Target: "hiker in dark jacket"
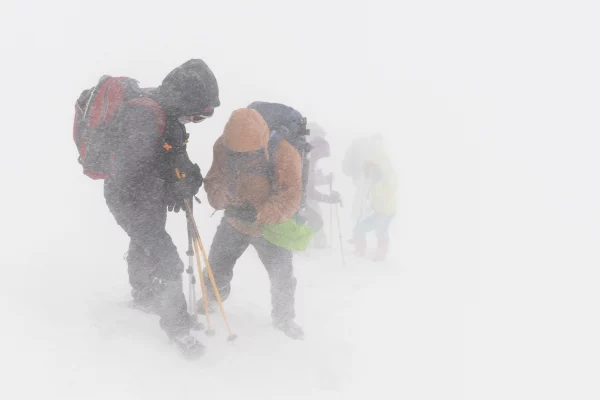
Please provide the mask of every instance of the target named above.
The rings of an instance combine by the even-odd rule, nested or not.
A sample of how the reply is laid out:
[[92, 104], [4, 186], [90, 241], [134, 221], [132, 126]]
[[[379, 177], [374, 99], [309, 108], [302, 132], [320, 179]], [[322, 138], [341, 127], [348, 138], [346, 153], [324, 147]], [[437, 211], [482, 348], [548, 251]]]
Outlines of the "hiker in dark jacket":
[[[186, 149], [188, 137], [184, 124], [190, 122], [199, 122], [213, 115], [214, 107], [220, 106], [217, 82], [210, 69], [202, 60], [192, 59], [171, 72], [157, 89], [147, 91], [148, 95], [123, 105], [118, 118], [119, 128], [113, 162], [113, 171], [105, 182], [105, 197], [109, 208], [118, 223], [131, 238], [127, 258], [129, 276], [134, 304], [138, 307], [158, 313], [161, 327], [186, 355], [194, 356], [202, 353], [204, 347], [189, 333], [192, 322], [186, 308], [186, 302], [182, 288], [183, 263], [171, 238], [165, 229], [167, 210], [176, 212], [183, 208], [183, 200], [196, 194], [203, 182], [200, 168], [189, 159]], [[185, 178], [178, 180], [175, 169]]]
[[[311, 245], [316, 248], [323, 248], [327, 246], [327, 242], [323, 227], [323, 216], [320, 203], [333, 204], [341, 203], [341, 198], [340, 193], [331, 189], [333, 178], [333, 174], [325, 175], [321, 169], [317, 167], [318, 161], [322, 159], [330, 156], [330, 146], [328, 141], [322, 137], [317, 137], [310, 142], [311, 147], [307, 191], [307, 209], [306, 214], [309, 226], [314, 230], [315, 236]], [[330, 194], [324, 194], [316, 188], [327, 184], [330, 188]], [[311, 133], [313, 132], [311, 127]]]
[[[217, 210], [225, 209], [225, 214], [218, 228], [210, 249], [209, 258], [218, 290], [223, 300], [229, 296], [235, 263], [251, 243], [256, 250], [271, 279], [272, 315], [274, 326], [296, 340], [304, 338], [302, 328], [295, 323], [294, 299], [296, 280], [293, 274], [293, 251], [272, 244], [262, 236], [261, 225], [274, 224], [286, 221], [293, 217], [300, 204], [302, 187], [301, 176], [301, 160], [298, 151], [283, 138], [273, 153], [273, 177], [268, 176], [268, 145], [270, 132], [266, 122], [256, 110], [244, 108], [233, 112], [221, 137], [215, 142], [213, 163], [206, 177], [205, 186], [209, 202]], [[208, 298], [214, 307], [215, 296], [209, 289]], [[202, 299], [197, 306], [202, 311]]]

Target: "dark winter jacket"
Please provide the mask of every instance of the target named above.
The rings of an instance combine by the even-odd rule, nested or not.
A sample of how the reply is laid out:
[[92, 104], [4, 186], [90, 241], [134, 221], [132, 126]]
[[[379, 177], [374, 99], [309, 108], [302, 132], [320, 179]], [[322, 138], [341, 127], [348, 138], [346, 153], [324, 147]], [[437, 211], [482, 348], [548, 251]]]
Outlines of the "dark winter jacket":
[[[176, 117], [167, 115], [160, 115], [155, 108], [149, 108], [140, 104], [126, 104], [120, 112], [118, 133], [113, 143], [114, 155], [112, 173], [110, 178], [119, 189], [130, 194], [135, 197], [144, 197], [150, 200], [163, 201], [167, 184], [176, 180], [175, 167], [183, 174], [191, 170], [194, 164], [190, 160], [187, 154], [186, 145], [189, 135], [186, 131], [185, 126], [178, 121]], [[162, 127], [164, 120], [164, 131], [161, 135]]]
[[[121, 108], [117, 117], [119, 124], [118, 134], [112, 140], [113, 160], [110, 178], [113, 184], [123, 191], [137, 198], [146, 198], [152, 201], [165, 201], [169, 184], [177, 179], [176, 168], [182, 176], [190, 177], [193, 170], [198, 171], [187, 155], [186, 146], [188, 135], [184, 125], [179, 122], [179, 117], [188, 117], [198, 115], [209, 117], [220, 104], [217, 81], [209, 67], [201, 59], [191, 59], [170, 72], [158, 88], [145, 90], [148, 98], [140, 98], [126, 104]], [[196, 181], [201, 182], [201, 177]]]

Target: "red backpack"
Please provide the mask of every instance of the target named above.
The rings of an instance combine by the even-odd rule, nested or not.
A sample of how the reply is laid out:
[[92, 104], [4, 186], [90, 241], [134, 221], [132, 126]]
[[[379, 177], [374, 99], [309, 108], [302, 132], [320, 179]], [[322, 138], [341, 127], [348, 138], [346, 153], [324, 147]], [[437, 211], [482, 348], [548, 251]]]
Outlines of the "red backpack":
[[95, 87], [85, 90], [81, 94], [75, 105], [75, 112], [73, 137], [79, 153], [79, 162], [83, 168], [83, 173], [93, 179], [105, 179], [110, 175], [113, 156], [111, 140], [118, 132], [118, 116], [122, 105], [126, 103], [140, 105], [150, 109], [156, 117], [161, 136], [165, 128], [165, 119], [163, 110], [155, 101], [147, 97], [145, 93], [140, 89], [137, 81], [126, 77], [113, 77], [104, 75]]

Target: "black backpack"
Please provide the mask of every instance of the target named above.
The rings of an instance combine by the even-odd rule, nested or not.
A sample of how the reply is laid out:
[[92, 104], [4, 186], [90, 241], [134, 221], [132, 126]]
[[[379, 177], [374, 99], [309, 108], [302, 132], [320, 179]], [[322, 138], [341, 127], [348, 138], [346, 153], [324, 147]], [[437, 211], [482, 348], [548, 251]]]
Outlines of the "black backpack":
[[271, 132], [268, 144], [269, 166], [269, 176], [274, 179], [274, 154], [282, 139], [284, 139], [289, 143], [297, 150], [301, 157], [302, 179], [302, 192], [299, 210], [300, 215], [306, 208], [307, 189], [309, 166], [308, 155], [312, 146], [306, 140], [311, 131], [306, 127], [307, 121], [300, 112], [291, 107], [278, 103], [272, 103], [256, 101], [250, 104], [248, 108], [258, 111], [266, 122]]
[[137, 81], [126, 77], [113, 77], [105, 75], [101, 77], [98, 83], [95, 87], [85, 90], [81, 94], [75, 105], [75, 112], [73, 138], [79, 153], [79, 162], [83, 168], [83, 173], [93, 179], [105, 179], [111, 174], [112, 155], [113, 151], [111, 141], [118, 129], [118, 117], [121, 107], [126, 103], [139, 105], [151, 109], [157, 120], [158, 128], [162, 136], [165, 128], [165, 119], [163, 110], [155, 101], [147, 97], [146, 93], [139, 88]]

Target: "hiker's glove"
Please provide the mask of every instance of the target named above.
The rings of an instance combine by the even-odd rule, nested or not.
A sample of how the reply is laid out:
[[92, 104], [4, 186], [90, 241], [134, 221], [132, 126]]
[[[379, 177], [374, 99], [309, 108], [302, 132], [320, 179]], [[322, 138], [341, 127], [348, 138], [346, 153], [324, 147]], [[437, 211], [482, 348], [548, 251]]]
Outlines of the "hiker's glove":
[[167, 208], [169, 212], [173, 211], [177, 213], [178, 212], [182, 209], [185, 209], [185, 204], [183, 199], [179, 200], [177, 200], [171, 197], [167, 201]]
[[191, 199], [194, 195], [198, 193], [203, 181], [199, 166], [195, 163], [186, 173], [184, 172], [181, 178], [170, 185], [170, 189], [167, 198], [167, 207], [169, 211], [179, 212], [180, 209], [185, 209], [184, 199]]
[[341, 196], [339, 192], [335, 191], [332, 191], [330, 197], [329, 202], [333, 204], [340, 203], [341, 205], [342, 201]]
[[229, 206], [225, 211], [225, 216], [241, 220], [246, 222], [253, 223], [256, 221], [257, 216], [257, 212], [256, 208], [252, 205], [247, 202], [241, 206]]

